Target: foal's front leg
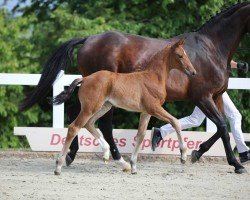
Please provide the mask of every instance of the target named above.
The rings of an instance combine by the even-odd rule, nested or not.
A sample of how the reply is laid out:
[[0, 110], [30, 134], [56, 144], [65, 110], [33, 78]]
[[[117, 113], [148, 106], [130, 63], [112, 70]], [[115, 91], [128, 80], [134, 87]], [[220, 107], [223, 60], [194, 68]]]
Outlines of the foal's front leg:
[[169, 123], [173, 126], [176, 131], [178, 139], [180, 151], [181, 153], [181, 163], [185, 164], [187, 157], [187, 149], [185, 145], [184, 144], [181, 134], [181, 127], [179, 121], [173, 116], [165, 110], [159, 105], [155, 104], [155, 106], [154, 108], [150, 108], [152, 109], [150, 114], [151, 114], [159, 119]]
[[184, 164], [186, 163], [187, 157], [187, 149], [183, 142], [182, 135], [181, 137], [181, 132], [176, 132], [177, 134], [179, 145], [181, 156], [181, 163]]
[[131, 166], [131, 173], [133, 174], [137, 174], [137, 170], [136, 166], [137, 160], [138, 155], [140, 146], [145, 136], [147, 128], [151, 115], [150, 115], [146, 113], [141, 113], [140, 118], [139, 124], [138, 131], [136, 138], [136, 143], [135, 147], [131, 156], [130, 162]]

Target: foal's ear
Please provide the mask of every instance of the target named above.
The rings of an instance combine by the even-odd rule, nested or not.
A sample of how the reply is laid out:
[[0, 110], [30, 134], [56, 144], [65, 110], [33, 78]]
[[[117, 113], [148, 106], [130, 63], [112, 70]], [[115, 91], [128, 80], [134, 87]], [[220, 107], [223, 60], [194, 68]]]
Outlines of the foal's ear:
[[185, 38], [181, 38], [177, 43], [179, 45], [183, 45], [185, 42]]
[[173, 44], [172, 47], [173, 48], [175, 48], [179, 46], [184, 44], [185, 42], [185, 38], [182, 38], [180, 39]]

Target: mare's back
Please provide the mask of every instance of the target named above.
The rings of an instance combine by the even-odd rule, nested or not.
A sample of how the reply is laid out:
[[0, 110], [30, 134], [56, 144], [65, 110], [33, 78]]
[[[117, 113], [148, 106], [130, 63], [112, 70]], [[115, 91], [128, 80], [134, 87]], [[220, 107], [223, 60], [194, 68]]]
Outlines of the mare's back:
[[135, 71], [136, 69], [140, 67], [142, 63], [161, 49], [168, 43], [166, 40], [145, 37], [134, 35], [126, 34], [118, 32], [107, 32], [102, 34], [89, 37], [83, 46], [79, 49], [78, 54], [78, 64], [81, 71], [85, 76], [100, 70], [106, 69], [105, 70], [123, 73], [127, 73]]

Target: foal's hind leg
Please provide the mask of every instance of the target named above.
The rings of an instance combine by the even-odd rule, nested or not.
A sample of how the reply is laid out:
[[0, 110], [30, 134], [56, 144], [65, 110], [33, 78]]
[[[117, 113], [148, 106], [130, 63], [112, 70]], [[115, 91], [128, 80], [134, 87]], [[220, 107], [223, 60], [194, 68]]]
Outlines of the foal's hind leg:
[[56, 167], [55, 172], [54, 170], [55, 175], [60, 175], [62, 166], [68, 151], [70, 145], [73, 139], [77, 134], [79, 130], [83, 127], [90, 118], [91, 116], [91, 114], [81, 111], [77, 118], [69, 125], [66, 140], [61, 152], [58, 156], [57, 160], [56, 161]]
[[184, 144], [181, 134], [181, 127], [179, 121], [174, 117], [166, 111], [160, 106], [156, 106], [156, 107], [152, 109], [150, 114], [151, 114], [159, 119], [169, 123], [173, 126], [176, 131], [178, 139], [180, 151], [181, 153], [181, 163], [185, 164], [187, 157], [187, 149], [185, 145]]
[[99, 111], [91, 117], [91, 119], [86, 123], [85, 127], [98, 141], [104, 153], [103, 158], [104, 162], [106, 163], [109, 159], [110, 146], [109, 145], [103, 137], [103, 135], [99, 133], [96, 129], [94, 125], [96, 121], [97, 120], [101, 117], [107, 112], [111, 109], [112, 105], [109, 103], [105, 103]]
[[107, 141], [110, 146], [110, 151], [113, 158], [116, 163], [120, 166], [121, 166], [123, 171], [126, 172], [131, 170], [131, 167], [129, 163], [124, 160], [119, 151], [113, 137], [113, 131], [112, 124], [113, 112], [114, 108], [111, 108], [107, 113], [98, 120], [98, 126], [103, 135], [105, 140]]
[[[106, 140], [96, 129], [94, 125], [96, 121], [97, 120], [108, 112], [112, 107], [112, 106], [110, 103], [106, 102], [100, 110], [89, 120], [85, 126], [85, 127], [99, 142], [101, 146], [104, 153], [103, 159], [105, 163], [109, 160], [109, 157], [110, 147]], [[122, 166], [122, 170], [125, 172], [132, 170], [130, 164], [125, 161], [121, 156], [120, 158], [117, 162]], [[111, 136], [112, 138], [112, 132], [110, 132]], [[113, 141], [113, 138], [112, 139]], [[100, 140], [102, 141], [99, 141]]]
[[139, 124], [138, 131], [136, 138], [136, 144], [132, 154], [131, 157], [130, 164], [131, 162], [131, 172], [132, 174], [136, 174], [137, 172], [136, 164], [140, 146], [145, 136], [147, 128], [151, 115], [150, 115], [146, 113], [141, 113], [140, 118]]

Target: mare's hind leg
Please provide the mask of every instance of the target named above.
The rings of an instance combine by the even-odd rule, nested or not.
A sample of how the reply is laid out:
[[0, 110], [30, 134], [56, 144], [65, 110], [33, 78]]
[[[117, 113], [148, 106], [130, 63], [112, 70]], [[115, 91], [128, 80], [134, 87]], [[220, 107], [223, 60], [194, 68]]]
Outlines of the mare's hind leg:
[[205, 142], [201, 144], [199, 149], [198, 151], [194, 150], [191, 155], [191, 158], [192, 162], [196, 162], [205, 152], [209, 150], [214, 143], [221, 137], [223, 142], [224, 147], [226, 152], [227, 160], [229, 164], [235, 167], [235, 172], [238, 173], [245, 173], [246, 171], [244, 167], [239, 163], [238, 162], [235, 157], [230, 144], [230, 138], [227, 130], [227, 126], [225, 117], [218, 109], [223, 110], [223, 101], [221, 95], [217, 100], [217, 106], [216, 106], [214, 101], [210, 95], [209, 97], [205, 98], [204, 97], [201, 101], [197, 103], [198, 107], [202, 110], [207, 117], [216, 124], [217, 128], [217, 132], [210, 138]]
[[166, 111], [159, 105], [155, 105], [155, 107], [150, 109], [150, 114], [151, 114], [159, 119], [169, 123], [173, 126], [176, 131], [178, 139], [181, 156], [181, 163], [185, 164], [187, 157], [187, 149], [185, 145], [184, 144], [181, 134], [181, 127], [179, 121], [174, 117]]
[[57, 160], [56, 161], [56, 167], [55, 172], [54, 170], [55, 175], [60, 175], [62, 166], [68, 151], [70, 145], [73, 139], [77, 134], [80, 129], [86, 124], [89, 119], [90, 119], [91, 115], [92, 114], [88, 113], [81, 111], [76, 119], [69, 125], [66, 139], [65, 144], [64, 144], [61, 152], [58, 156]]
[[74, 160], [77, 153], [79, 149], [78, 139], [78, 135], [76, 135], [71, 144], [69, 148], [70, 150], [67, 154], [65, 159], [66, 163], [66, 166], [70, 166], [71, 164]]
[[110, 149], [112, 156], [114, 160], [120, 160], [121, 158], [121, 156], [113, 138], [112, 129], [113, 109], [114, 110], [112, 107], [109, 111], [98, 120], [98, 127], [102, 133], [105, 139], [109, 144], [110, 145]]
[[[76, 154], [79, 149], [78, 139], [78, 135], [76, 135], [71, 144], [69, 148], [70, 151], [67, 154], [65, 159], [66, 163], [67, 167], [68, 166], [74, 161]], [[74, 104], [67, 109], [67, 114], [69, 119], [69, 123], [72, 123], [76, 118], [79, 114], [81, 110], [81, 106], [79, 100], [77, 100]]]
[[110, 103], [105, 103], [99, 111], [91, 117], [91, 119], [86, 123], [85, 127], [98, 141], [104, 153], [103, 158], [104, 162], [107, 162], [109, 159], [110, 146], [109, 145], [103, 137], [103, 135], [98, 132], [95, 127], [95, 124], [96, 120], [97, 120], [110, 110], [112, 106]]
[[137, 172], [136, 164], [140, 146], [145, 136], [147, 128], [151, 115], [150, 115], [146, 113], [141, 113], [140, 118], [139, 124], [138, 131], [136, 138], [136, 144], [132, 154], [131, 157], [130, 164], [131, 162], [131, 172], [132, 174], [136, 174]]

